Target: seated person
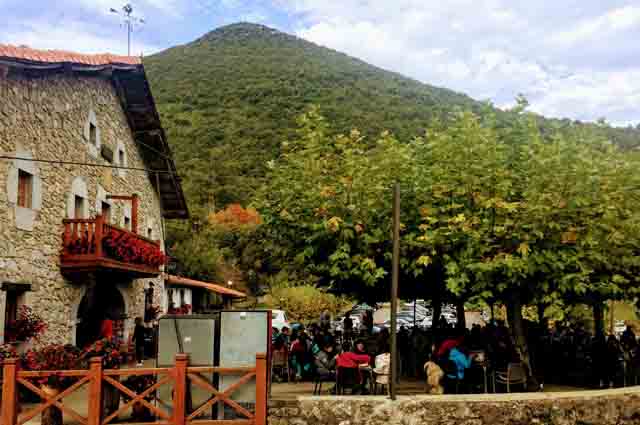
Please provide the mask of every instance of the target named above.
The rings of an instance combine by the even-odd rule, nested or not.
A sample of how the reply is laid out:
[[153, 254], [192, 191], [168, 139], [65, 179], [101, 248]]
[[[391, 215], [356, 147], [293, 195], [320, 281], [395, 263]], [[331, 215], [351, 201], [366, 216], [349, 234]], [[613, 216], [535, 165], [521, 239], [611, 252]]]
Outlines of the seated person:
[[291, 365], [295, 373], [295, 380], [302, 380], [304, 375], [308, 375], [311, 370], [310, 352], [308, 348], [306, 334], [302, 333], [296, 335], [291, 345], [290, 354]]
[[322, 350], [315, 354], [315, 365], [318, 376], [321, 380], [330, 380], [335, 378], [336, 358], [333, 352], [334, 348], [332, 343], [326, 342]]
[[465, 377], [465, 370], [471, 367], [472, 360], [472, 356], [467, 355], [462, 348], [458, 346], [451, 349], [448, 355], [448, 365], [445, 370], [446, 376], [445, 382], [447, 387], [447, 393], [456, 392], [455, 387], [456, 383], [462, 383]]
[[368, 375], [362, 373], [361, 368], [369, 367], [371, 360], [370, 356], [365, 352], [365, 343], [361, 340], [357, 340], [353, 351], [348, 351], [344, 352], [338, 356], [336, 362], [338, 368], [351, 369], [356, 369], [358, 382], [360, 388], [354, 387], [353, 392], [355, 392], [359, 389], [361, 389], [363, 393], [366, 393], [366, 387]]

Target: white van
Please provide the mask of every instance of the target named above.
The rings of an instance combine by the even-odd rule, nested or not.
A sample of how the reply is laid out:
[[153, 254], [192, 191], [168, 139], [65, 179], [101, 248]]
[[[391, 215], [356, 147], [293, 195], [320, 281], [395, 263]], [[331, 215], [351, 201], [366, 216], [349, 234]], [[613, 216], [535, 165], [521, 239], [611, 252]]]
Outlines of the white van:
[[283, 327], [292, 328], [288, 320], [286, 313], [282, 310], [271, 310], [272, 314], [272, 327], [274, 327], [281, 331]]

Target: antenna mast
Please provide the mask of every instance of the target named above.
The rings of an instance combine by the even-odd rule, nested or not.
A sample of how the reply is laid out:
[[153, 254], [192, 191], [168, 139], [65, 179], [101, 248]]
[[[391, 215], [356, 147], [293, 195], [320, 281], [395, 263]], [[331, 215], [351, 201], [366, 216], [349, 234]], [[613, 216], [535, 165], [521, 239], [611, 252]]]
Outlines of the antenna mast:
[[123, 23], [127, 29], [127, 55], [131, 57], [131, 35], [134, 29], [134, 25], [141, 25], [145, 23], [144, 19], [137, 17], [133, 15], [133, 8], [131, 4], [127, 3], [122, 7], [121, 12], [111, 7], [110, 12], [118, 15], [123, 19]]

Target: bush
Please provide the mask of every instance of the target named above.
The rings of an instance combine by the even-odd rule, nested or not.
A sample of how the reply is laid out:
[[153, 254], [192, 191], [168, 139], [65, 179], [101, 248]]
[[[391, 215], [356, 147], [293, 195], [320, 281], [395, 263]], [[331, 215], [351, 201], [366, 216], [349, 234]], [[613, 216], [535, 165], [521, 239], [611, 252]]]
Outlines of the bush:
[[273, 309], [281, 309], [286, 310], [289, 320], [306, 323], [318, 321], [322, 312], [329, 311], [332, 317], [350, 308], [353, 304], [352, 300], [348, 299], [347, 297], [330, 294], [312, 285], [307, 284], [299, 285], [280, 284], [272, 287], [265, 301], [266, 307]]

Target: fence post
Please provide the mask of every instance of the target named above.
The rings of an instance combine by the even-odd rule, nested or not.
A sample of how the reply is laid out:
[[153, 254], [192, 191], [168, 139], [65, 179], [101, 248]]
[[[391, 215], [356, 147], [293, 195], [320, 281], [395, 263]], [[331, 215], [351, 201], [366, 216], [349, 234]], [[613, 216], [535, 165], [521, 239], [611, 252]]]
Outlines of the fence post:
[[268, 386], [267, 377], [267, 355], [264, 353], [258, 353], [256, 356], [256, 393], [255, 416], [255, 425], [266, 425], [267, 421], [267, 384]]
[[90, 369], [91, 379], [89, 389], [88, 412], [88, 425], [100, 425], [102, 417], [102, 382], [103, 378], [102, 367], [102, 357], [92, 357], [90, 360]]
[[18, 404], [16, 382], [19, 367], [17, 359], [11, 358], [13, 359], [5, 359], [3, 365], [2, 405], [1, 406], [0, 423], [3, 425], [16, 425], [17, 421], [17, 412]]
[[181, 353], [176, 355], [175, 359], [174, 376], [175, 380], [173, 402], [173, 425], [186, 425], [186, 406], [187, 384], [187, 369], [189, 358], [187, 354]]

